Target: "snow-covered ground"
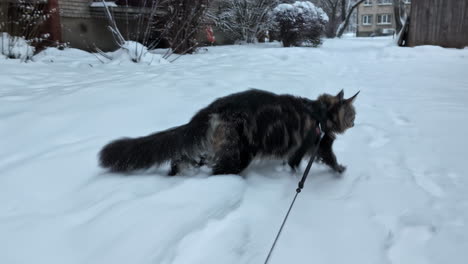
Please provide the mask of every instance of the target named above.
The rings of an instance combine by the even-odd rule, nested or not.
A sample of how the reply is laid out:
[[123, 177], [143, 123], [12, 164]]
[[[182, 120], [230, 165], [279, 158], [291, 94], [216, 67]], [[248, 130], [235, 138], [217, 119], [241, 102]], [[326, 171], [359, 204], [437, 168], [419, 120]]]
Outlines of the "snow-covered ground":
[[210, 176], [207, 169], [185, 171], [183, 176], [166, 177], [167, 167], [132, 176], [109, 174], [97, 166], [96, 154], [105, 143], [121, 136], [140, 136], [187, 122], [196, 111], [216, 98], [251, 87], [313, 98], [323, 92], [337, 93], [342, 88], [348, 96], [360, 90], [356, 103], [357, 113], [356, 126], [338, 138], [335, 148], [339, 161], [349, 168], [340, 178], [323, 166], [314, 166], [278, 244], [270, 263], [383, 264], [463, 264], [468, 258], [468, 181], [467, 174], [468, 140], [468, 50], [443, 49], [438, 47], [398, 48], [387, 38], [364, 39], [350, 38], [339, 40], [326, 40], [322, 48], [282, 48], [277, 44], [213, 47], [199, 54], [183, 56], [170, 65], [101, 64], [95, 56], [76, 50], [50, 50], [29, 63], [0, 59], [0, 264], [91, 264], [114, 263], [163, 264], [262, 263], [295, 191], [300, 172], [295, 174], [275, 161], [254, 163], [243, 175]]

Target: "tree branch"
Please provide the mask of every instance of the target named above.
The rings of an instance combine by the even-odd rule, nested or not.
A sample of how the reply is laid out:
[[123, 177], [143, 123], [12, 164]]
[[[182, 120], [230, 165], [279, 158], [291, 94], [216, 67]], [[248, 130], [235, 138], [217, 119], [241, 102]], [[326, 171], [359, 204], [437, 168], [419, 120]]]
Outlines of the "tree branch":
[[351, 7], [348, 11], [348, 12], [345, 19], [339, 26], [336, 33], [337, 37], [341, 38], [345, 30], [349, 23], [349, 21], [353, 12], [359, 5], [365, 1], [366, 0], [359, 0], [353, 5]]

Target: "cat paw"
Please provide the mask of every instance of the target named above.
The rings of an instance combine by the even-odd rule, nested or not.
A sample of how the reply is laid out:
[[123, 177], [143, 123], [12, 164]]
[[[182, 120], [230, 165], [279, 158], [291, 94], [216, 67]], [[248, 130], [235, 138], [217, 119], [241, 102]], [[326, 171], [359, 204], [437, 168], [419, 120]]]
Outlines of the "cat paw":
[[341, 174], [342, 173], [346, 170], [346, 167], [342, 165], [338, 164], [333, 168], [335, 170], [333, 171], [337, 171], [336, 172]]
[[291, 165], [287, 166], [291, 172], [295, 173], [299, 170], [298, 167], [299, 166], [292, 166]]

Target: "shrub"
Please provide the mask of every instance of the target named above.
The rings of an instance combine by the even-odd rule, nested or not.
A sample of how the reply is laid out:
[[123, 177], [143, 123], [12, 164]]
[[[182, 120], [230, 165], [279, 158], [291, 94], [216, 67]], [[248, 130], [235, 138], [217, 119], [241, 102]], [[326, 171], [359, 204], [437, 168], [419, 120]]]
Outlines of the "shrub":
[[9, 8], [0, 8], [0, 17], [2, 18], [0, 21], [0, 53], [8, 58], [19, 59], [26, 61], [30, 60], [34, 54], [34, 53], [39, 51], [41, 47], [51, 43], [48, 39], [50, 35], [46, 33], [42, 32], [42, 26], [55, 10], [48, 10], [45, 8], [46, 2], [40, 1], [16, 0], [10, 0], [0, 4], [7, 4]]
[[273, 19], [277, 28], [279, 37], [285, 47], [306, 45], [315, 47], [319, 46], [322, 42], [321, 38], [324, 33], [328, 18], [322, 9], [309, 2], [301, 1], [297, 1], [292, 4], [279, 4], [273, 11]]
[[12, 59], [19, 59], [22, 61], [28, 61], [33, 57], [35, 49], [30, 45], [28, 41], [21, 37], [11, 36], [8, 33], [4, 32], [0, 34], [0, 53], [6, 57]]
[[[152, 1], [144, 0], [117, 0], [114, 6], [102, 1], [105, 13], [109, 21], [109, 29], [113, 35], [114, 39], [119, 47], [124, 50], [128, 50], [128, 46], [134, 46], [129, 54], [132, 60], [137, 63], [147, 55], [148, 51], [163, 46], [168, 47], [167, 52], [163, 55], [164, 59], [169, 58], [173, 53], [180, 54], [193, 53], [197, 47], [196, 34], [200, 27], [209, 0], [156, 0]], [[126, 11], [121, 18], [114, 15], [113, 8], [119, 5], [124, 6]], [[106, 56], [97, 46], [96, 49], [101, 55]], [[137, 14], [130, 14], [129, 7], [132, 7], [132, 11]]]
[[229, 37], [236, 41], [250, 43], [255, 43], [259, 37], [271, 28], [271, 20], [269, 14], [279, 1], [277, 0], [217, 0], [218, 10], [209, 15], [217, 27], [224, 32], [229, 35]]

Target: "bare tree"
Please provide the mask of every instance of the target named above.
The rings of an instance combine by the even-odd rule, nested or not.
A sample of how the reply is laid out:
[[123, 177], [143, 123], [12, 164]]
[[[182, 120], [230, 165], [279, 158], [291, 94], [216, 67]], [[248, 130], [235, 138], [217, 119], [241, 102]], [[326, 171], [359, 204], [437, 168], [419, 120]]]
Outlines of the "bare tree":
[[311, 1], [313, 2], [318, 6], [322, 8], [325, 12], [328, 15], [329, 19], [325, 33], [326, 37], [330, 38], [334, 38], [336, 35], [336, 30], [339, 24], [340, 16], [340, 7], [342, 0], [314, 0], [316, 1]]
[[408, 13], [408, 9], [406, 8], [405, 1], [403, 0], [394, 0], [393, 3], [394, 12], [395, 20], [396, 32], [399, 33], [402, 29], [409, 14]]
[[[133, 44], [131, 57], [134, 62], [140, 62], [144, 55], [150, 50], [158, 47], [161, 42], [168, 42], [169, 49], [163, 56], [166, 60], [174, 53], [179, 54], [192, 53], [198, 45], [195, 36], [201, 24], [203, 16], [209, 0], [118, 0], [116, 3], [126, 7], [125, 19], [118, 22], [111, 7], [103, 0], [101, 0], [105, 9], [105, 13], [109, 21], [108, 28], [111, 32], [117, 45], [123, 49], [129, 49], [129, 43]], [[129, 6], [138, 11], [135, 14], [131, 14], [127, 11]], [[104, 57], [107, 56], [96, 46], [96, 50]]]
[[248, 43], [254, 43], [261, 34], [266, 32], [270, 27], [272, 22], [269, 15], [270, 11], [279, 3], [279, 0], [221, 0], [218, 9], [210, 14], [210, 16], [216, 25], [218, 27], [223, 31], [228, 33], [235, 39], [244, 41]]
[[198, 44], [195, 38], [195, 36], [199, 29], [209, 2], [209, 0], [171, 0], [168, 8], [169, 12], [168, 14], [171, 19], [170, 26], [167, 37], [174, 52], [178, 54], [191, 53], [193, 52]]
[[314, 3], [325, 11], [329, 18], [329, 23], [327, 24], [326, 35], [328, 38], [341, 37], [344, 32], [349, 24], [350, 19], [354, 11], [364, 0], [313, 0]]
[[[342, 12], [342, 20], [338, 27], [336, 31], [336, 36], [340, 38], [342, 36], [350, 21], [350, 19], [354, 11], [360, 4], [364, 2], [364, 0], [360, 0], [356, 1], [348, 1], [348, 3]], [[342, 4], [344, 5], [345, 0], [343, 0]], [[345, 15], [344, 17], [343, 19], [343, 15]]]

